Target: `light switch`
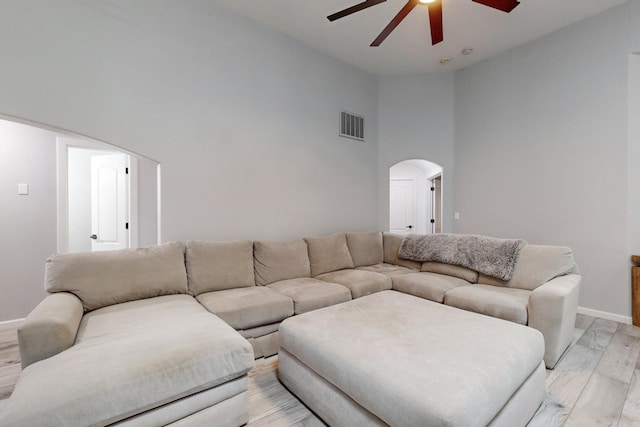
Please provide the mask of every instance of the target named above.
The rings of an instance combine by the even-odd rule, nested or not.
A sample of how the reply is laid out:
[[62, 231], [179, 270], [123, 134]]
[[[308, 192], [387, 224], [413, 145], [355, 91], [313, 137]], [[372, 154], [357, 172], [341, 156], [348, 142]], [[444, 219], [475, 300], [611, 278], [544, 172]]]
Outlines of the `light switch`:
[[460, 218], [460, 214], [459, 212], [455, 212], [454, 214], [454, 218], [455, 220], [459, 220]]
[[27, 183], [19, 183], [18, 186], [18, 195], [28, 195], [29, 193], [29, 187]]

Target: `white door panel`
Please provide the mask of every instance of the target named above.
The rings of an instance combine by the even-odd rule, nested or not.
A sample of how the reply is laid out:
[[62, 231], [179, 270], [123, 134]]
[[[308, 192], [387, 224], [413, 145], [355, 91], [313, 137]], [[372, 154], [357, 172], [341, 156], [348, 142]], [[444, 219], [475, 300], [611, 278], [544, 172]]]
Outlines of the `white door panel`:
[[99, 251], [120, 249], [129, 247], [128, 212], [128, 187], [126, 171], [128, 164], [128, 155], [117, 153], [119, 154], [99, 155], [91, 157], [91, 172], [92, 190], [91, 194], [92, 204], [92, 251]]
[[390, 231], [394, 233], [403, 234], [407, 234], [412, 232], [415, 225], [415, 209], [416, 189], [415, 180], [411, 179], [392, 179], [390, 182]]

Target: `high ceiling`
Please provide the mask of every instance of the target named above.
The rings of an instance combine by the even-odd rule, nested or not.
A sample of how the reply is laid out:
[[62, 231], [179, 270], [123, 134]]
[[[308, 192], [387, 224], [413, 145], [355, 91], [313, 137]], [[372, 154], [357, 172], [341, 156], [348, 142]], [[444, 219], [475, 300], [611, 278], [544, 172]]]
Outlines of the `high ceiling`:
[[[379, 47], [368, 46], [405, 4], [407, 0], [390, 0], [333, 22], [326, 20], [328, 15], [359, 3], [364, 0], [209, 0], [213, 3], [256, 21], [357, 67], [378, 75], [414, 74], [463, 68], [625, 2], [627, 0], [520, 0], [520, 4], [509, 14], [469, 0], [443, 0], [444, 41], [434, 46], [430, 42], [428, 7], [417, 6]], [[443, 65], [439, 61], [444, 57], [452, 58], [450, 63]], [[473, 52], [468, 55], [461, 54], [464, 48], [472, 48]]]

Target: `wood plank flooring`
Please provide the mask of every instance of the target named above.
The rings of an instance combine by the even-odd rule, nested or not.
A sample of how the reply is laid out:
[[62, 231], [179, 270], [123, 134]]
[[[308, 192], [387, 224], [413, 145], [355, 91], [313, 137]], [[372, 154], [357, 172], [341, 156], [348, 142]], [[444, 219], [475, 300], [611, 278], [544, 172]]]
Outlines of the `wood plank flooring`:
[[[578, 314], [572, 344], [553, 370], [547, 370], [547, 393], [543, 403], [530, 423], [528, 427], [568, 427], [581, 426], [640, 427], [640, 328]], [[256, 360], [256, 367], [249, 373], [250, 415], [248, 426], [317, 427], [325, 425], [277, 380], [277, 356]], [[0, 411], [11, 393], [19, 375], [20, 369], [16, 329], [0, 331]]]
[[5, 401], [10, 395], [12, 391], [20, 373], [20, 361], [17, 340], [17, 329], [8, 329], [6, 330], [0, 330], [0, 411], [4, 405]]

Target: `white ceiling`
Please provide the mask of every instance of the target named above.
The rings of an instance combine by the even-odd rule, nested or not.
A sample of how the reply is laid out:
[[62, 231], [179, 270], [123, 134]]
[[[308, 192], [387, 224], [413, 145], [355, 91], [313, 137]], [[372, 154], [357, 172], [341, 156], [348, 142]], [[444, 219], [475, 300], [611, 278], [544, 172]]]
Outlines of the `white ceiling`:
[[[519, 5], [509, 14], [468, 0], [443, 0], [444, 42], [431, 46], [427, 7], [417, 6], [379, 47], [368, 46], [405, 4], [407, 0], [390, 0], [333, 22], [326, 20], [328, 15], [359, 3], [364, 0], [210, 0], [211, 2], [284, 33], [308, 45], [362, 69], [378, 75], [415, 74], [446, 70], [460, 69], [620, 4], [628, 0], [521, 0]], [[472, 54], [463, 56], [461, 50], [468, 47], [474, 48]], [[441, 65], [439, 60], [445, 56], [452, 59], [448, 65]]]

